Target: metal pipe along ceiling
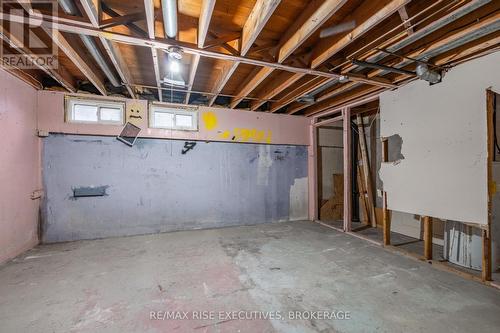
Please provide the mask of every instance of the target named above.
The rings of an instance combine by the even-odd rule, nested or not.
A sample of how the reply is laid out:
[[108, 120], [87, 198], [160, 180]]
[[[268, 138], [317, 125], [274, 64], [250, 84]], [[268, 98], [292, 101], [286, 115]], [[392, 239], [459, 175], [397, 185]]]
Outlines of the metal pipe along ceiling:
[[176, 0], [162, 0], [162, 12], [163, 16], [164, 28], [166, 35], [170, 38], [175, 38], [177, 34], [177, 4]]
[[[83, 35], [79, 35], [83, 43], [97, 63], [104, 73], [108, 79], [111, 84], [115, 87], [120, 87], [121, 85], [120, 81], [118, 80], [113, 71], [109, 66], [97, 45], [94, 40], [91, 36]], [[81, 16], [79, 11], [73, 2], [73, 0], [59, 0], [59, 3], [66, 14], [77, 16]]]

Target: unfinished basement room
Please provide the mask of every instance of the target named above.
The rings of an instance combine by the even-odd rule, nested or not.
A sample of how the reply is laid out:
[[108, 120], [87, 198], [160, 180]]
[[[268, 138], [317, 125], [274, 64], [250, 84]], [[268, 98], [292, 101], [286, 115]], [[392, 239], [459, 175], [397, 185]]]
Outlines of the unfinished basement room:
[[500, 333], [500, 6], [500, 0], [0, 0], [0, 333], [273, 332], [291, 333], [428, 332]]

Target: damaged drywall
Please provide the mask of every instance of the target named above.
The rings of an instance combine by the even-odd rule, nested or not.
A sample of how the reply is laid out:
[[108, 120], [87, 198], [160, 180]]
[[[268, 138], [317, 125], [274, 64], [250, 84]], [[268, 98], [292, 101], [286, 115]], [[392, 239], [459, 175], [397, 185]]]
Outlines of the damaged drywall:
[[[307, 186], [307, 146], [267, 145], [212, 142], [196, 142], [196, 147], [183, 154], [186, 141], [151, 139], [138, 139], [133, 147], [124, 146], [113, 137], [68, 135], [51, 135], [43, 140], [43, 176], [46, 192], [43, 208], [43, 241], [50, 242], [143, 234], [178, 230], [197, 229], [263, 223], [307, 218], [308, 197]], [[74, 199], [74, 188], [106, 186], [105, 195]]]
[[384, 139], [387, 140], [388, 151], [387, 162], [391, 163], [395, 165], [400, 163], [404, 158], [404, 155], [400, 152], [402, 151], [403, 141], [402, 137], [398, 134], [394, 134]]
[[389, 209], [415, 214], [463, 222], [486, 224], [488, 220], [487, 203], [487, 137], [486, 114], [486, 89], [500, 90], [500, 52], [468, 62], [454, 68], [445, 76], [443, 82], [431, 86], [425, 81], [415, 81], [394, 91], [383, 92], [380, 97], [381, 137], [401, 136], [403, 143], [401, 149], [404, 160], [397, 164], [381, 163], [380, 175], [384, 189], [387, 193]]

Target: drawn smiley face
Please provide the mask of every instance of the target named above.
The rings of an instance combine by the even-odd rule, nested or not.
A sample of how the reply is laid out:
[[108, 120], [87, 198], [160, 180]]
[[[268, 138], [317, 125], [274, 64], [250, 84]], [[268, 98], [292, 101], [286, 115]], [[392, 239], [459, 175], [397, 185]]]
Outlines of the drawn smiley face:
[[131, 108], [129, 112], [130, 112], [129, 114], [129, 118], [134, 119], [141, 119], [142, 121], [142, 116], [140, 114], [140, 110], [138, 109]]

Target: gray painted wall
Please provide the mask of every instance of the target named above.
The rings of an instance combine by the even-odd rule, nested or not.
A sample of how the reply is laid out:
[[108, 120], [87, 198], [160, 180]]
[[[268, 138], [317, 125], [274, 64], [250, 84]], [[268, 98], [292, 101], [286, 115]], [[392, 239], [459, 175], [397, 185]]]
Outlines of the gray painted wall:
[[[43, 206], [43, 242], [53, 242], [161, 232], [285, 221], [292, 219], [307, 219], [307, 146], [266, 145], [212, 142], [198, 142], [193, 149], [182, 155], [185, 141], [150, 139], [138, 139], [135, 146], [131, 148], [111, 137], [98, 136], [58, 135], [47, 136], [43, 142], [43, 177], [46, 194]], [[73, 198], [74, 187], [106, 186], [106, 196]]]

